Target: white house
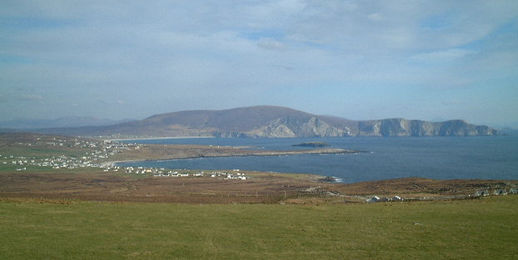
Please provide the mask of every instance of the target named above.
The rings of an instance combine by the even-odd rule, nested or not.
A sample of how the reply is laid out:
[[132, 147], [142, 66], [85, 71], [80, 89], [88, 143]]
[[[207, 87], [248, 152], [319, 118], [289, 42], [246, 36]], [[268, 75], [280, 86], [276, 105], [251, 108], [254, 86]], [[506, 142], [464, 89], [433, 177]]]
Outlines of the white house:
[[371, 202], [376, 202], [380, 201], [380, 197], [376, 196], [374, 196], [371, 198], [366, 200], [366, 202], [373, 203]]

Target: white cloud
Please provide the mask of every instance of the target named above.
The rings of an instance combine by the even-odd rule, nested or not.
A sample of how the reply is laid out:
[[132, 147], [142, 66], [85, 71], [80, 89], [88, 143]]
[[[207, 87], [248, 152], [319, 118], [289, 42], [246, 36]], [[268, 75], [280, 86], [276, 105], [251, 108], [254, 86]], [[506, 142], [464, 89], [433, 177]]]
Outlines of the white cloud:
[[[156, 1], [152, 3], [137, 1], [114, 2], [98, 1], [77, 2], [63, 1], [3, 1], [0, 17], [12, 22], [1, 23], [0, 30], [9, 33], [0, 36], [0, 99], [4, 99], [8, 88], [20, 88], [28, 93], [40, 88], [46, 97], [57, 99], [58, 95], [72, 99], [75, 92], [86, 99], [96, 97], [94, 93], [105, 92], [115, 96], [113, 100], [124, 100], [125, 104], [134, 104], [138, 98], [153, 100], [155, 107], [145, 108], [143, 104], [133, 110], [149, 114], [162, 111], [151, 111], [158, 107], [170, 110], [182, 109], [181, 104], [213, 104], [216, 99], [226, 100], [224, 93], [232, 92], [235, 98], [226, 107], [247, 103], [247, 93], [267, 93], [281, 87], [294, 90], [329, 85], [340, 86], [341, 90], [358, 86], [371, 86], [382, 85], [384, 89], [396, 86], [426, 86], [438, 83], [446, 88], [453, 85], [471, 85], [474, 77], [491, 77], [489, 68], [502, 68], [505, 73], [517, 65], [516, 37], [497, 38], [506, 24], [516, 24], [518, 1], [499, 2], [476, 0], [464, 2], [454, 1], [314, 1], [294, 0], [272, 1], [206, 1]], [[178, 107], [168, 107], [173, 102], [159, 101], [168, 96], [179, 96], [175, 100]], [[87, 107], [86, 102], [75, 99], [69, 103]], [[453, 68], [446, 66], [455, 62], [462, 66]], [[505, 48], [494, 43], [510, 42]], [[269, 103], [265, 99], [252, 102]]]

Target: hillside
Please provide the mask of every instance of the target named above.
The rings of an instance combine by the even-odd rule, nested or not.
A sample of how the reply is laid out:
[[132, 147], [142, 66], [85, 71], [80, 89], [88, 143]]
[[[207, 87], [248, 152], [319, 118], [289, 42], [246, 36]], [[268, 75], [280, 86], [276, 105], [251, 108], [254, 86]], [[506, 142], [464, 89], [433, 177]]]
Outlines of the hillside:
[[257, 106], [222, 110], [204, 110], [184, 111], [155, 115], [145, 119], [106, 126], [65, 128], [42, 129], [38, 132], [48, 133], [93, 136], [117, 136], [126, 137], [130, 136], [149, 137], [202, 136], [227, 137], [265, 137], [269, 138], [282, 137], [331, 137], [354, 136], [479, 136], [496, 135], [497, 131], [489, 127], [470, 124], [462, 120], [453, 120], [441, 122], [432, 122], [417, 120], [409, 120], [400, 118], [362, 121], [354, 121], [337, 117], [316, 115], [284, 107], [268, 106]]

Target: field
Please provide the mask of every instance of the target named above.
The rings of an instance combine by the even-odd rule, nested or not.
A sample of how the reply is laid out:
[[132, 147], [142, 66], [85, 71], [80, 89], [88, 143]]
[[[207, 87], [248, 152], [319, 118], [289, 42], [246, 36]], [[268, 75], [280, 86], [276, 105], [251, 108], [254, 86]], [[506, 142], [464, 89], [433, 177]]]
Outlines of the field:
[[210, 205], [147, 203], [88, 202], [72, 200], [5, 199], [0, 201], [0, 258], [5, 259], [116, 259], [130, 258], [179, 259], [354, 259], [362, 258], [377, 259], [486, 259], [510, 259], [518, 257], [517, 235], [518, 195], [470, 200], [430, 202], [410, 202], [311, 206], [293, 205], [242, 204]]

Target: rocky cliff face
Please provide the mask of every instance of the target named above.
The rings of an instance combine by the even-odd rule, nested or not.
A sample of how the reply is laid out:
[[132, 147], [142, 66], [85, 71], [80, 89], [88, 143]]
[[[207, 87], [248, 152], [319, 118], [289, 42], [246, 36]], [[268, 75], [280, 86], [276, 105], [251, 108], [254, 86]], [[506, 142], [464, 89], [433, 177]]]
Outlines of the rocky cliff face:
[[359, 121], [359, 131], [357, 135], [362, 136], [488, 136], [497, 134], [496, 130], [485, 126], [478, 126], [470, 124], [462, 120], [454, 120], [442, 122], [430, 122], [418, 120], [394, 119], [383, 119], [385, 120], [363, 121]]
[[335, 117], [315, 115], [283, 107], [261, 106], [214, 111], [187, 111], [158, 115], [142, 120], [102, 127], [91, 127], [52, 129], [40, 132], [78, 135], [131, 136], [199, 136], [234, 137], [327, 137], [360, 136], [459, 136], [497, 135], [496, 130], [486, 126], [473, 125], [461, 120], [454, 120], [442, 122], [430, 122], [418, 120], [408, 120], [399, 118], [378, 120], [356, 121]]
[[283, 118], [277, 119], [269, 123], [265, 126], [245, 132], [244, 135], [251, 137], [331, 137], [348, 136], [346, 133], [346, 129], [341, 129], [332, 126], [317, 117], [313, 116], [306, 120], [297, 120], [290, 118]]
[[384, 137], [397, 136], [489, 136], [497, 134], [495, 130], [486, 126], [479, 126], [473, 125], [461, 120], [456, 120], [441, 122], [430, 122], [418, 120], [392, 119], [361, 121], [356, 122], [357, 127], [339, 127], [331, 125], [317, 117], [311, 117], [308, 121], [295, 123], [284, 119], [278, 119], [271, 122], [266, 126], [243, 133], [243, 136], [252, 137], [331, 137], [354, 136], [382, 136]]

